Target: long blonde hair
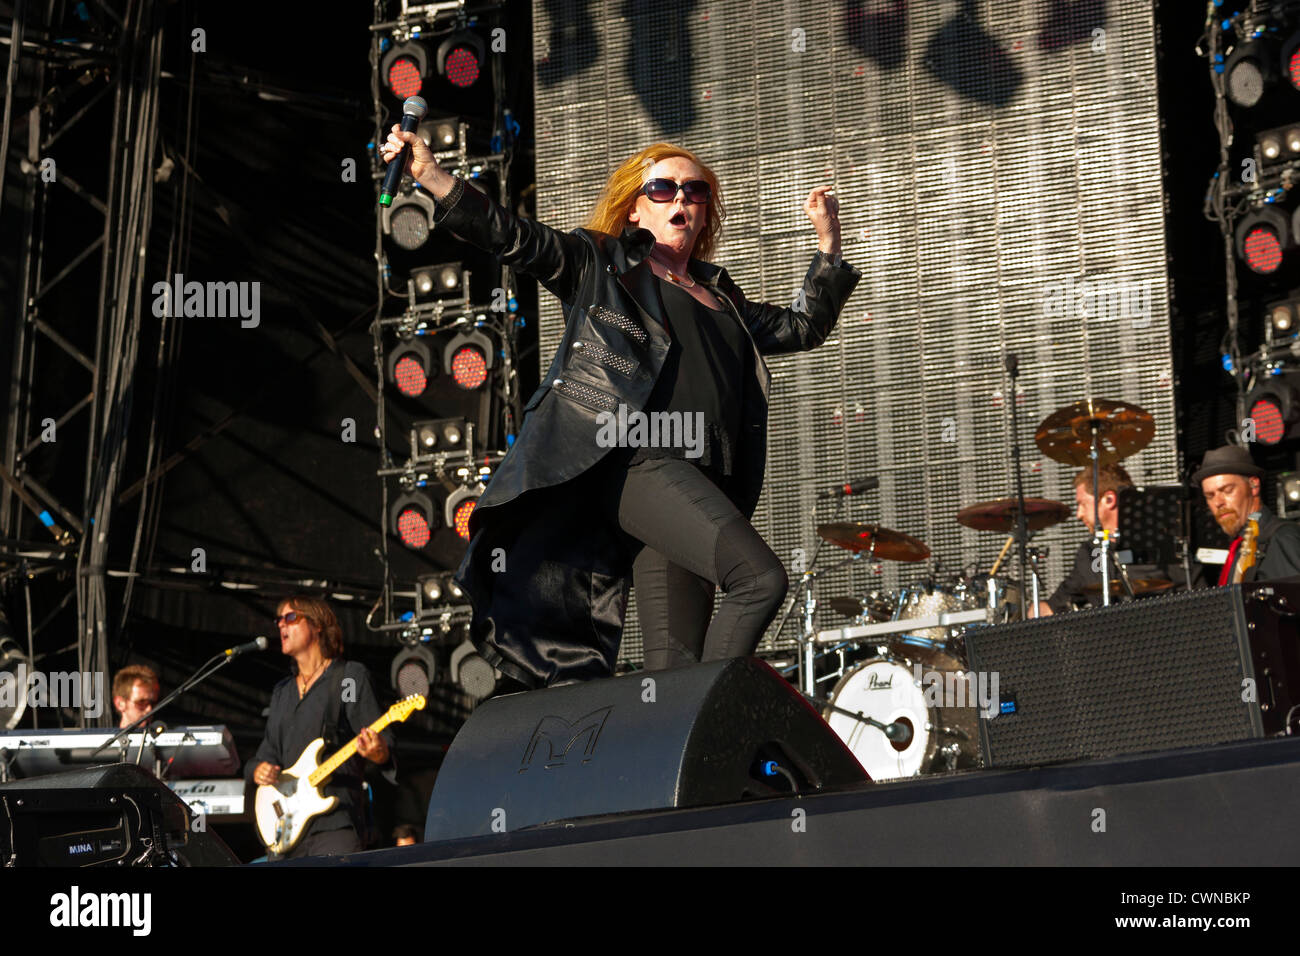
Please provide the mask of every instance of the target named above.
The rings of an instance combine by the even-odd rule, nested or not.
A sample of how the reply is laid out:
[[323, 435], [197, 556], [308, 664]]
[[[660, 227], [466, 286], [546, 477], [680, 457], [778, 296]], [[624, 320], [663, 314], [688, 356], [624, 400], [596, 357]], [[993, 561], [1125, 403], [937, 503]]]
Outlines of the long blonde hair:
[[697, 237], [692, 256], [708, 262], [714, 253], [725, 215], [718, 178], [713, 170], [687, 149], [665, 142], [658, 142], [631, 156], [612, 172], [599, 197], [596, 206], [584, 227], [590, 230], [618, 236], [628, 224], [628, 216], [635, 208], [637, 198], [641, 192], [645, 171], [660, 161], [672, 157], [683, 157], [698, 166], [711, 189], [705, 225]]

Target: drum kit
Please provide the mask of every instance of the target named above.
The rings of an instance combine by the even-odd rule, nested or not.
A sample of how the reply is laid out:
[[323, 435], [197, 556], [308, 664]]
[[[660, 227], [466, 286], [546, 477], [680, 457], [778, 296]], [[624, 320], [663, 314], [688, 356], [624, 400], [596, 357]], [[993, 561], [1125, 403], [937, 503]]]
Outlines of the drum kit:
[[[862, 595], [832, 597], [821, 603], [848, 621], [845, 627], [817, 631], [813, 625], [816, 579], [858, 559], [918, 563], [930, 559], [930, 549], [918, 538], [872, 523], [836, 522], [816, 525], [819, 541], [800, 583], [803, 598], [800, 660], [785, 670], [798, 673], [799, 686], [876, 781], [979, 766], [978, 710], [963, 640], [966, 627], [1006, 623], [1037, 614], [1040, 592], [1039, 569], [1047, 549], [1028, 546], [1029, 535], [1068, 520], [1075, 509], [1060, 501], [1025, 497], [1017, 480], [1017, 496], [975, 503], [959, 510], [954, 519], [965, 528], [1007, 536], [1000, 553], [986, 574], [973, 563], [960, 572], [942, 575], [939, 569], [897, 590], [873, 590]], [[1088, 400], [1064, 407], [1043, 420], [1034, 437], [1041, 452], [1060, 463], [1093, 466], [1095, 489], [1100, 466], [1130, 456], [1145, 447], [1155, 433], [1152, 416], [1136, 406], [1114, 401]], [[1112, 595], [1155, 593], [1168, 582], [1113, 581], [1103, 573], [1106, 603]], [[824, 542], [851, 554], [821, 570], [812, 570]], [[1018, 577], [1005, 573], [1006, 558], [1019, 545], [1022, 571]], [[950, 690], [969, 690], [955, 707]], [[942, 700], [931, 690], [937, 685], [948, 689]], [[1097, 536], [1105, 553], [1108, 545], [1104, 534]], [[828, 684], [833, 687], [826, 696], [817, 692]]]

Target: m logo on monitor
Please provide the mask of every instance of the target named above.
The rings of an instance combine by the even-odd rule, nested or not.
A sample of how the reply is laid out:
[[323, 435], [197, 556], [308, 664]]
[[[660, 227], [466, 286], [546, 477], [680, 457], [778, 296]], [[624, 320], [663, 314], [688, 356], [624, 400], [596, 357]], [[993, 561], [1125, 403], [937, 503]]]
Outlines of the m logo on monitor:
[[525, 750], [519, 772], [524, 773], [532, 764], [535, 756], [540, 752], [545, 770], [564, 766], [576, 743], [582, 738], [586, 738], [580, 763], [584, 765], [591, 761], [599, 736], [612, 709], [611, 705], [593, 711], [573, 721], [552, 715], [543, 717], [532, 734]]

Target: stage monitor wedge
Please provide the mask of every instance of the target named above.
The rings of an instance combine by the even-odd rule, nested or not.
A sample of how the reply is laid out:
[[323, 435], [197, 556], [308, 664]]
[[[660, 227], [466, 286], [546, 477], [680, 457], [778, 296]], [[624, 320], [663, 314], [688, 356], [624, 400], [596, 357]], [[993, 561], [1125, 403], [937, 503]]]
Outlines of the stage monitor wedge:
[[647, 672], [495, 698], [478, 706], [452, 743], [435, 783], [426, 824], [425, 842], [489, 835], [567, 819], [632, 811], [710, 805], [866, 783], [866, 773], [834, 733], [793, 687], [760, 659], [738, 658], [664, 671]]

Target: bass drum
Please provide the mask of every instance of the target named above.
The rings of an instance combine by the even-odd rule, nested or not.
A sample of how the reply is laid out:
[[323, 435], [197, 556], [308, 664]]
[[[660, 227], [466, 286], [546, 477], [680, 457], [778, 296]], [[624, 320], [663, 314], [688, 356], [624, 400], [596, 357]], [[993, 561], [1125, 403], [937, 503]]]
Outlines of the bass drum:
[[[832, 691], [825, 715], [827, 722], [852, 752], [874, 781], [892, 780], [944, 770], [979, 766], [978, 723], [978, 702], [973, 681], [967, 681], [964, 667], [953, 657], [936, 648], [923, 651], [918, 648], [913, 660], [881, 658], [861, 663], [848, 671]], [[890, 741], [884, 731], [840, 711], [859, 714], [887, 725], [896, 723], [910, 732], [904, 740]], [[930, 706], [930, 703], [966, 703], [970, 706]]]

